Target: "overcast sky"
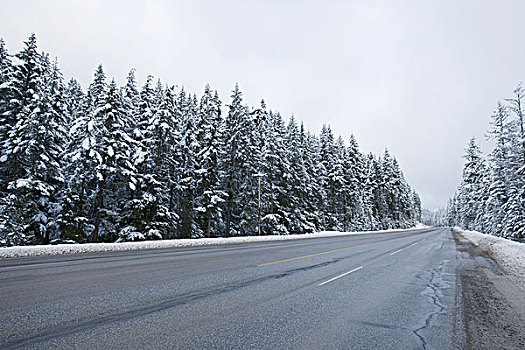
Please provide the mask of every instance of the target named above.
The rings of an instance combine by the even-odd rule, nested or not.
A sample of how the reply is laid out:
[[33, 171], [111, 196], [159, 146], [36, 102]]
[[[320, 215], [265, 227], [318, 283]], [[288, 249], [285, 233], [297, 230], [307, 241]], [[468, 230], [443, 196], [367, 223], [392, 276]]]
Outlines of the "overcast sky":
[[161, 78], [164, 83], [178, 85], [200, 95], [206, 82], [218, 90], [223, 101], [227, 102], [234, 84], [238, 82], [247, 102], [253, 107], [264, 97], [269, 107], [287, 117], [293, 114], [315, 133], [319, 133], [322, 124], [330, 124], [334, 132], [348, 141], [350, 134], [354, 134], [364, 152], [382, 153], [386, 146], [397, 157], [408, 181], [420, 193], [425, 207], [432, 209], [445, 205], [459, 181], [463, 161], [461, 157], [469, 138], [474, 135], [483, 143], [490, 116], [498, 101], [511, 95], [517, 83], [525, 80], [525, 1], [291, 1], [242, 1], [28, 1], [0, 1], [0, 33], [11, 53], [18, 52], [31, 32], [35, 32], [39, 40], [39, 48], [57, 57], [66, 78], [75, 77], [87, 88], [97, 64], [102, 63], [108, 76], [123, 84], [129, 68], [136, 68], [140, 86], [148, 73]]

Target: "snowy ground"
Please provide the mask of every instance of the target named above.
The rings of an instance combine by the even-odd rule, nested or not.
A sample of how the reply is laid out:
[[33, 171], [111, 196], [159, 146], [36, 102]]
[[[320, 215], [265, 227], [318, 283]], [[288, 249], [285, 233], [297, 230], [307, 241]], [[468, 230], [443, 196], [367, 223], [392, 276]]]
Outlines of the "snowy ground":
[[456, 227], [454, 230], [461, 235], [469, 240], [490, 256], [506, 271], [517, 277], [525, 285], [525, 244], [511, 241], [506, 239], [473, 231], [466, 231]]
[[[233, 244], [266, 241], [270, 241], [300, 239], [304, 239], [350, 235], [357, 235], [375, 233], [382, 233], [400, 231], [404, 231], [401, 229], [374, 231], [358, 232], [341, 232], [327, 231], [310, 234], [277, 236], [250, 236], [223, 238], [180, 239], [170, 240], [111, 243], [64, 244], [39, 246], [22, 246], [16, 247], [0, 248], [0, 258], [12, 258], [36, 256], [73, 254], [112, 251], [127, 251], [184, 247], [207, 246], [212, 245]], [[426, 227], [420, 224], [411, 230], [418, 229]]]

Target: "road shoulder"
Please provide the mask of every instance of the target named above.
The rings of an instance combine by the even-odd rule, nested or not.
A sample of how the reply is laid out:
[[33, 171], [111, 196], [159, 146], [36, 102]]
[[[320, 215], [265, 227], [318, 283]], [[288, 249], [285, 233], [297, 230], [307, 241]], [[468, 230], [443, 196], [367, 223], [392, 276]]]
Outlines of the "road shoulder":
[[501, 258], [502, 254], [494, 254], [494, 250], [486, 249], [487, 245], [476, 245], [469, 239], [469, 235], [464, 235], [462, 231], [453, 228], [454, 238], [457, 246], [458, 262], [458, 274], [464, 309], [465, 327], [467, 335], [467, 349], [525, 349], [525, 285], [522, 279], [518, 278], [513, 271], [509, 271], [509, 261]]

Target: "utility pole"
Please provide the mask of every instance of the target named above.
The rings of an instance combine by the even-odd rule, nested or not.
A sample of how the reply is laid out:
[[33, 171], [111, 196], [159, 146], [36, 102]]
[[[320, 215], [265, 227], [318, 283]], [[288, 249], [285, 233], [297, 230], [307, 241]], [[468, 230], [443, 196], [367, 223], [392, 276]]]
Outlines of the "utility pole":
[[373, 223], [372, 210], [373, 209], [369, 208], [369, 212], [370, 224], [370, 231], [373, 231]]
[[266, 175], [265, 174], [259, 173], [253, 175], [254, 177], [258, 177], [258, 186], [259, 190], [258, 195], [258, 233], [259, 237], [261, 234], [261, 178]]

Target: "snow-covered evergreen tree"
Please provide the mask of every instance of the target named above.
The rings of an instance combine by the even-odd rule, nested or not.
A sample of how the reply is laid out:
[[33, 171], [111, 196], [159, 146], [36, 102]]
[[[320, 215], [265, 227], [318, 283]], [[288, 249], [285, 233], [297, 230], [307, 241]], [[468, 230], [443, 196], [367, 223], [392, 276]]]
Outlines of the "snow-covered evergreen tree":
[[207, 84], [200, 102], [199, 111], [197, 117], [197, 142], [199, 146], [199, 150], [196, 159], [197, 164], [196, 177], [196, 210], [198, 230], [204, 233], [206, 237], [211, 237], [216, 235], [222, 230], [222, 203], [225, 202], [226, 194], [222, 189], [220, 181], [221, 177], [219, 165], [220, 160], [224, 157], [223, 145], [221, 143], [223, 128], [223, 121], [221, 115], [221, 104], [217, 92], [213, 93]]
[[200, 237], [204, 234], [199, 229], [196, 220], [195, 204], [196, 190], [196, 173], [198, 169], [197, 158], [199, 147], [197, 140], [197, 125], [198, 105], [196, 97], [191, 96], [186, 97], [183, 90], [178, 100], [178, 106], [180, 115], [181, 129], [180, 127], [181, 137], [180, 151], [181, 157], [180, 169], [181, 171], [180, 205], [179, 209], [180, 223], [180, 233], [183, 238]]
[[[283, 120], [279, 112], [271, 112], [265, 113], [265, 108], [263, 107], [263, 115], [261, 133], [260, 135], [263, 139], [262, 153], [259, 159], [252, 165], [254, 174], [261, 172], [265, 175], [263, 179], [263, 193], [262, 197], [263, 215], [262, 222], [264, 234], [289, 234], [292, 225], [290, 219], [292, 208], [291, 199], [286, 190], [291, 187], [290, 164], [289, 166], [290, 154], [284, 143], [285, 143], [286, 132]], [[250, 202], [254, 200], [249, 198]]]
[[[13, 91], [9, 88], [13, 70], [11, 60], [3, 39], [0, 37], [0, 144], [3, 144], [7, 137], [7, 133], [12, 125], [12, 117], [10, 117], [8, 111], [11, 98]], [[5, 164], [6, 156], [4, 147], [0, 147], [0, 176], [5, 177], [3, 173]], [[7, 187], [7, 183], [2, 181], [0, 184], [0, 194], [5, 193]]]
[[344, 162], [346, 189], [344, 193], [344, 219], [343, 226], [344, 230], [356, 231], [366, 229], [368, 214], [365, 205], [365, 188], [366, 176], [365, 172], [366, 164], [364, 157], [359, 151], [359, 147], [354, 135], [351, 135], [349, 147], [347, 148], [346, 155]]
[[49, 243], [56, 228], [56, 216], [58, 209], [57, 194], [63, 182], [60, 155], [63, 149], [65, 123], [62, 105], [60, 101], [62, 81], [57, 72], [57, 67], [53, 68], [46, 55], [42, 55], [37, 52], [36, 37], [33, 33], [25, 43], [25, 48], [16, 56], [20, 62], [14, 68], [12, 78], [8, 84], [10, 99], [8, 109], [4, 114], [7, 128], [3, 141], [2, 174], [7, 185], [7, 204], [4, 208], [3, 218], [12, 218], [18, 213], [22, 217], [12, 221], [24, 223], [15, 228], [10, 227], [31, 241]]
[[[247, 195], [246, 191], [250, 189], [254, 181], [253, 176], [256, 172], [247, 168], [247, 161], [253, 154], [250, 145], [251, 142], [249, 132], [252, 126], [249, 112], [243, 104], [242, 95], [237, 83], [231, 95], [232, 101], [228, 108], [229, 110], [225, 122], [225, 127], [223, 135], [223, 142], [226, 147], [225, 158], [222, 163], [223, 167], [224, 184], [227, 197], [225, 208], [225, 236], [246, 234], [247, 233], [252, 234], [256, 232], [254, 227], [246, 233], [246, 227], [241, 227], [241, 214], [245, 219], [253, 211], [248, 208], [248, 203], [245, 202]], [[250, 210], [250, 213], [242, 213], [245, 209]], [[254, 214], [258, 204], [256, 204], [253, 210]], [[244, 225], [248, 224], [245, 220]]]
[[166, 131], [173, 123], [169, 114], [160, 110], [164, 99], [164, 93], [160, 82], [155, 88], [152, 75], [148, 76], [145, 84], [139, 94], [136, 90], [133, 71], [128, 74], [127, 84], [123, 91], [123, 104], [133, 111], [126, 114], [128, 122], [133, 123], [134, 127], [128, 129], [126, 134], [133, 143], [130, 160], [135, 170], [128, 187], [132, 190], [131, 198], [125, 204], [123, 218], [125, 224], [119, 234], [119, 240], [161, 239], [168, 236], [173, 228], [176, 215], [168, 208], [165, 185], [171, 183], [166, 177], [166, 159], [171, 155], [169, 143], [171, 138]]
[[334, 136], [331, 130], [330, 126], [323, 125], [319, 141], [319, 148], [318, 152], [319, 156], [318, 169], [318, 173], [323, 190], [323, 202], [324, 206], [323, 211], [325, 229], [334, 230], [338, 230], [338, 212], [337, 208], [338, 196], [343, 181], [341, 168], [339, 161], [341, 155], [337, 153]]
[[508, 194], [510, 187], [508, 176], [508, 168], [509, 144], [507, 128], [507, 123], [508, 113], [507, 108], [499, 102], [497, 110], [492, 114], [491, 129], [488, 136], [493, 139], [495, 143], [495, 147], [489, 157], [490, 161], [488, 165], [489, 176], [485, 177], [490, 181], [483, 186], [488, 190], [488, 197], [485, 206], [485, 212], [487, 220], [486, 225], [486, 229], [493, 234], [497, 236], [503, 236], [504, 232], [505, 212], [503, 208], [508, 199]]
[[290, 225], [289, 230], [292, 234], [314, 232], [316, 229], [312, 211], [313, 207], [311, 196], [313, 188], [311, 184], [312, 180], [308, 170], [309, 157], [308, 150], [306, 146], [306, 137], [303, 124], [299, 129], [293, 115], [288, 124], [286, 132], [285, 144], [288, 150], [287, 158], [289, 161], [289, 179], [288, 177], [286, 192], [289, 196], [289, 221]]
[[481, 150], [477, 144], [475, 138], [471, 138], [464, 157], [466, 161], [463, 170], [462, 181], [459, 190], [459, 211], [458, 215], [461, 226], [467, 229], [476, 229], [477, 227], [476, 222], [482, 203], [481, 197], [483, 189], [483, 182], [484, 164]]
[[9, 111], [11, 96], [14, 91], [10, 87], [13, 69], [10, 57], [5, 44], [4, 40], [0, 37], [0, 147], [0, 178], [5, 181], [0, 181], [0, 198], [4, 199], [7, 194], [7, 188], [8, 182], [6, 181], [8, 173], [7, 172], [8, 169], [7, 158], [5, 143], [7, 139], [7, 134], [13, 125], [14, 123], [13, 117]]
[[524, 91], [520, 83], [514, 91], [514, 97], [507, 100], [514, 119], [509, 122], [508, 128], [508, 132], [510, 140], [507, 166], [509, 182], [508, 199], [504, 206], [506, 214], [505, 221], [505, 236], [516, 239], [521, 239], [525, 238], [525, 144], [524, 95]]

